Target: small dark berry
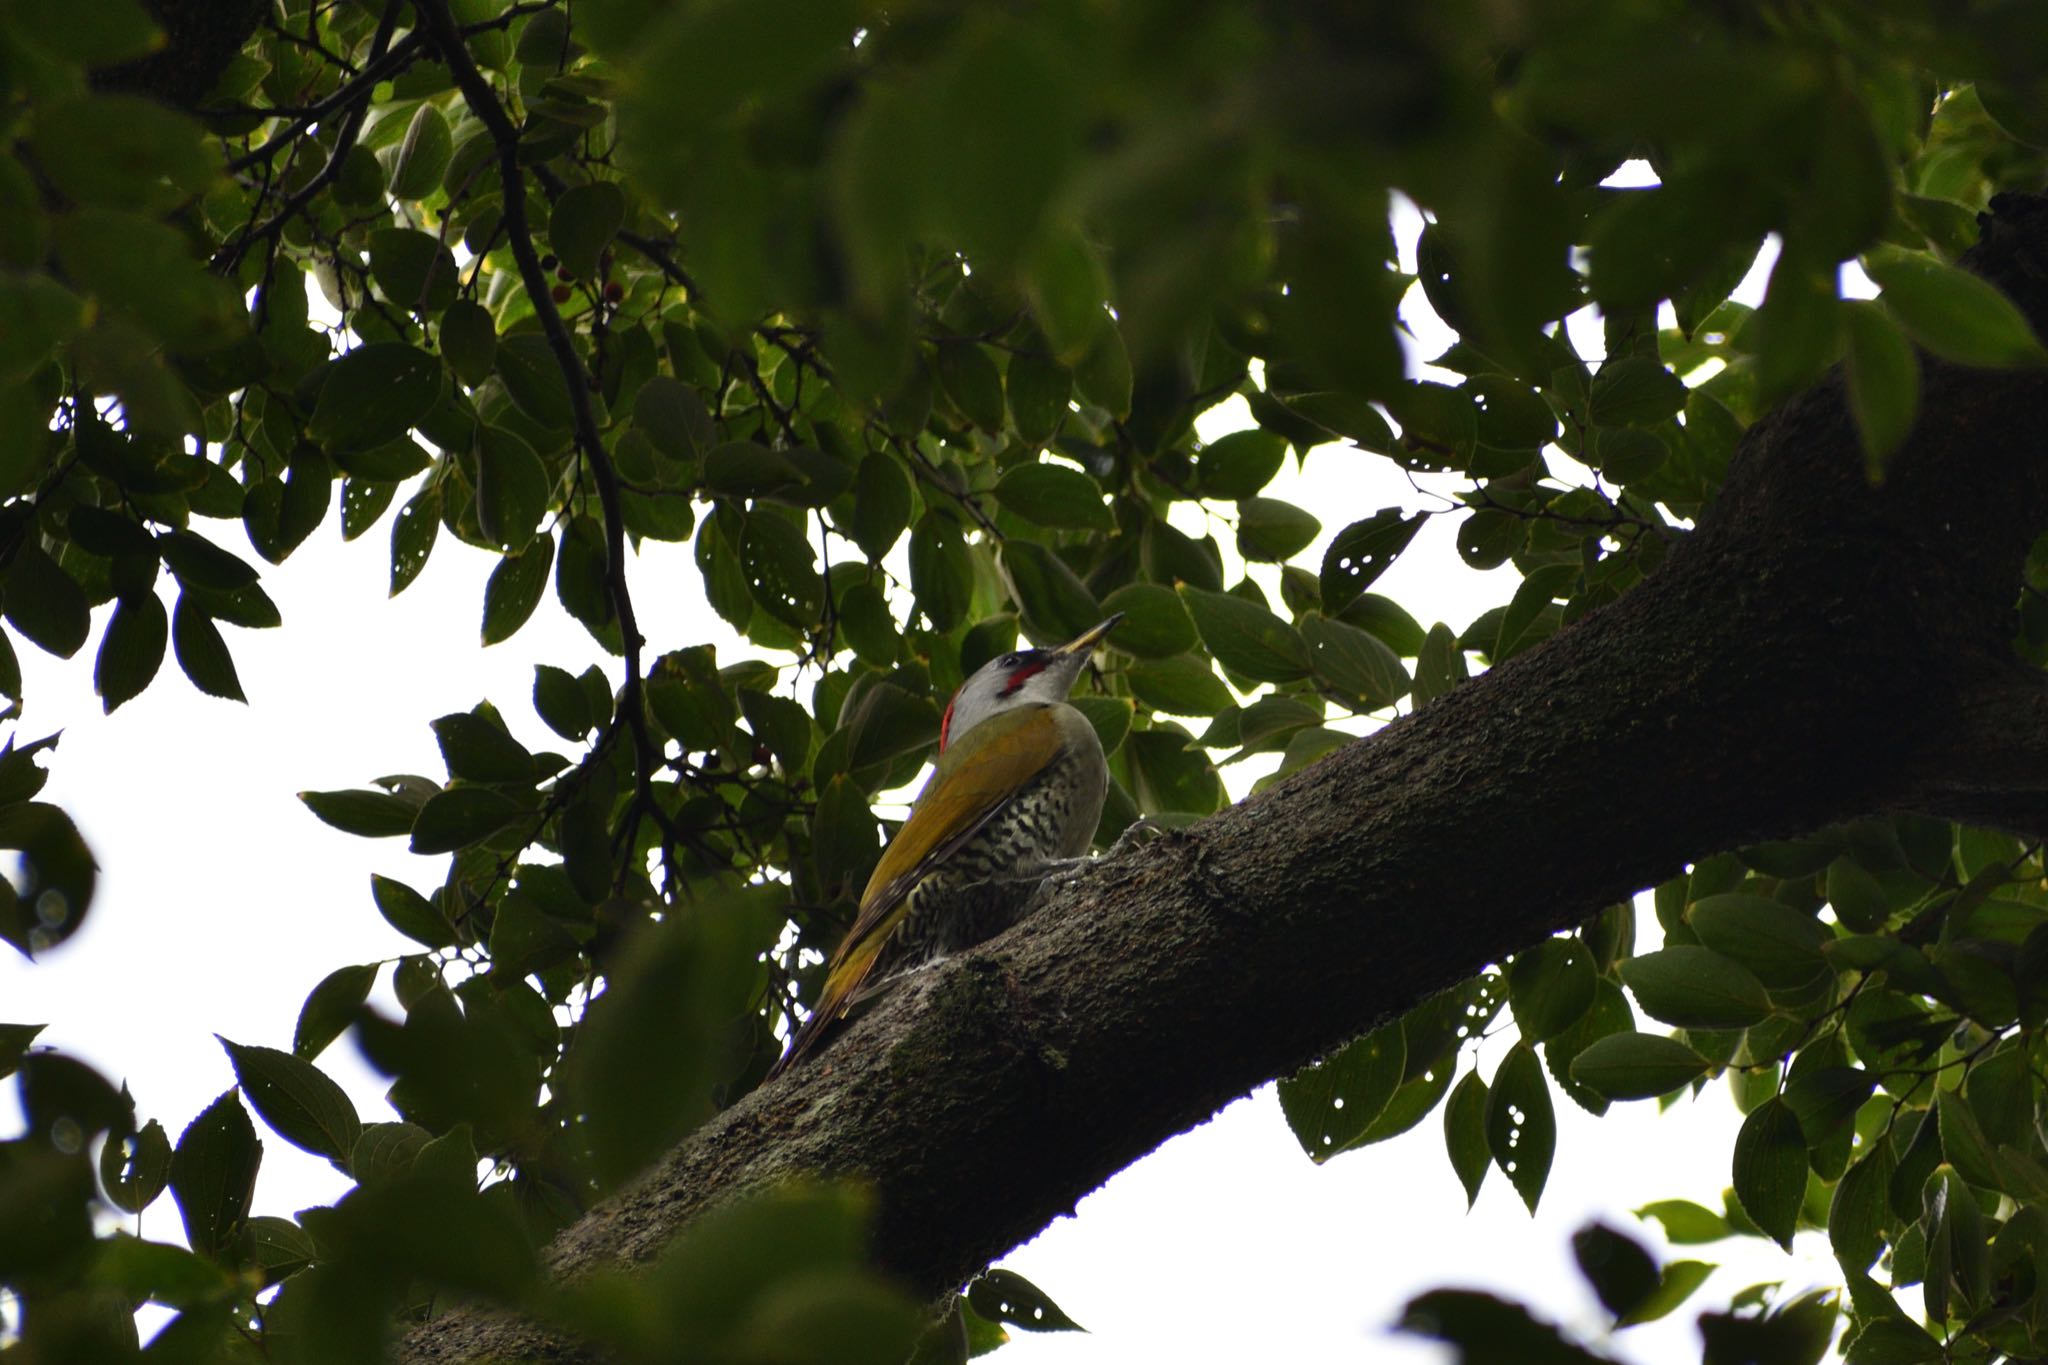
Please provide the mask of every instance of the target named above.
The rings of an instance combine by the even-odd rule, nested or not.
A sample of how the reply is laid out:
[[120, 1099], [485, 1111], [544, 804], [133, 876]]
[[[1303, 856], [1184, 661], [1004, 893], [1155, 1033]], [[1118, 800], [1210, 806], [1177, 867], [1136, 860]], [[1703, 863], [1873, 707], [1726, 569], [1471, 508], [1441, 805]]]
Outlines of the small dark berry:
[[615, 304], [623, 300], [625, 293], [623, 286], [615, 281], [606, 284], [603, 293], [606, 301]]
[[564, 282], [574, 281], [575, 277], [566, 267], [558, 267], [555, 272], [557, 279]]
[[551, 253], [544, 255], [541, 259], [541, 265], [544, 270], [554, 270], [558, 264], [558, 258]]
[[573, 294], [571, 286], [565, 283], [555, 285], [550, 292], [553, 299], [556, 303], [565, 303], [569, 301]]

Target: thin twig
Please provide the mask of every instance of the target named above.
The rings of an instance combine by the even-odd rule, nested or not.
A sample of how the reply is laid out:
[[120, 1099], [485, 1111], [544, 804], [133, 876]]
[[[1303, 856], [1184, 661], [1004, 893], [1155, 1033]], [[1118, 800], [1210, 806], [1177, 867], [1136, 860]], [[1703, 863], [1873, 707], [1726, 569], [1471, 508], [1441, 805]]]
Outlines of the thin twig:
[[[628, 853], [636, 845], [639, 818], [648, 814], [668, 834], [670, 824], [655, 797], [652, 783], [662, 757], [648, 726], [643, 695], [642, 660], [644, 638], [638, 625], [626, 575], [626, 540], [619, 477], [599, 434], [590, 399], [590, 379], [550, 290], [527, 217], [524, 175], [519, 159], [519, 131], [469, 53], [446, 0], [414, 0], [416, 10], [473, 113], [484, 125], [496, 146], [504, 196], [503, 224], [522, 280], [569, 391], [577, 443], [591, 471], [603, 513], [607, 546], [605, 578], [607, 593], [620, 628], [625, 668], [618, 709], [598, 747], [603, 748], [622, 722], [633, 739], [637, 795], [620, 843]], [[627, 862], [622, 858], [614, 877], [622, 881]]]
[[[359, 100], [348, 108], [328, 160], [309, 182], [291, 195], [275, 215], [242, 235], [232, 246], [224, 246], [214, 259], [214, 268], [222, 275], [233, 275], [252, 244], [274, 237], [320, 193], [340, 175], [344, 161], [355, 146], [369, 107], [369, 89], [365, 86]], [[385, 58], [404, 0], [387, 0], [371, 43], [367, 66], [374, 68]]]

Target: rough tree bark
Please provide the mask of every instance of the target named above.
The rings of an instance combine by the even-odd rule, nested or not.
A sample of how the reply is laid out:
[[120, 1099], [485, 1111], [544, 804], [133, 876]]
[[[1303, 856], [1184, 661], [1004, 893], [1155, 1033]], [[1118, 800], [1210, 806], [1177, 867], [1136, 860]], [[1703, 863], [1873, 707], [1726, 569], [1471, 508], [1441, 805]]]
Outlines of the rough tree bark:
[[[2048, 687], [2010, 651], [2023, 559], [2048, 520], [2048, 373], [1971, 371], [1927, 361], [1921, 421], [1881, 488], [1868, 486], [1838, 372], [1760, 421], [1743, 441], [1718, 500], [1645, 585], [1539, 646], [1243, 804], [1091, 871], [1010, 932], [899, 989], [819, 1059], [721, 1113], [621, 1197], [562, 1234], [549, 1253], [557, 1274], [653, 1257], [700, 1210], [737, 1192], [798, 1173], [859, 1177], [875, 1187], [877, 1257], [918, 1292], [940, 1293], [1043, 1227], [1116, 1171], [1251, 1089], [1529, 943], [1716, 851], [1882, 810], [1919, 810], [2032, 831], [2048, 830]], [[1970, 260], [2048, 330], [2048, 200], [2005, 197]], [[401, 1353], [410, 1363], [497, 1357], [583, 1359], [578, 1345], [483, 1310], [461, 1310], [414, 1330]]]

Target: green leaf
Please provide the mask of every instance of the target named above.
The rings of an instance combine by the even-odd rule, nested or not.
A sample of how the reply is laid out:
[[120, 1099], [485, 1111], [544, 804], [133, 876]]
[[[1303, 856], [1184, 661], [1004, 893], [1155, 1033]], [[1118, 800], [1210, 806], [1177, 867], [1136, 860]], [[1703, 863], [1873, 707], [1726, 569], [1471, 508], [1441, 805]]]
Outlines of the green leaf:
[[966, 1296], [974, 1311], [987, 1321], [1014, 1325], [1029, 1331], [1085, 1331], [1041, 1290], [1016, 1272], [998, 1267], [986, 1271], [968, 1285]]
[[29, 141], [41, 170], [62, 194], [74, 202], [115, 208], [164, 209], [204, 191], [218, 164], [206, 148], [200, 125], [161, 103], [135, 94], [105, 92], [76, 94], [47, 102], [38, 109]]
[[1121, 698], [1081, 695], [1070, 699], [1069, 704], [1080, 710], [1097, 734], [1106, 755], [1113, 755], [1126, 739], [1132, 727], [1133, 707], [1129, 699]]
[[388, 792], [364, 789], [329, 791], [302, 791], [297, 795], [319, 819], [335, 828], [360, 837], [390, 837], [409, 834], [417, 812], [416, 805]]
[[1108, 531], [1113, 523], [1100, 486], [1084, 473], [1061, 464], [1034, 462], [1015, 466], [1003, 474], [992, 491], [1000, 505], [1017, 515], [1042, 526], [1068, 529]]
[[1936, 1096], [1935, 1112], [1943, 1155], [1961, 1176], [1971, 1184], [1987, 1190], [2002, 1191], [2009, 1182], [2001, 1171], [1999, 1158], [1964, 1098], [1955, 1091], [1943, 1091]]
[[1597, 977], [1592, 957], [1575, 936], [1545, 940], [1514, 956], [1506, 972], [1511, 1010], [1524, 1039], [1533, 1042], [1546, 1040], [1564, 1031], [1584, 1015], [1594, 1002]]
[[0, 384], [26, 378], [47, 361], [59, 345], [76, 335], [90, 319], [83, 300], [46, 275], [0, 276]]
[[1683, 1304], [1705, 1281], [1717, 1267], [1713, 1264], [1694, 1260], [1678, 1260], [1663, 1267], [1657, 1286], [1641, 1304], [1617, 1323], [1617, 1327], [1632, 1326], [1661, 1319]]
[[193, 256], [191, 239], [152, 216], [99, 209], [82, 209], [67, 216], [56, 239], [58, 258], [72, 286], [97, 299], [100, 308], [117, 311], [141, 326], [108, 327], [104, 320], [80, 339], [107, 368], [132, 422], [162, 433], [197, 430], [190, 392], [161, 368], [153, 353], [152, 338], [176, 350], [195, 353], [218, 348], [242, 335], [248, 314], [232, 284], [211, 274]]
[[447, 306], [441, 317], [438, 338], [442, 358], [461, 382], [473, 387], [484, 382], [494, 370], [497, 341], [494, 319], [488, 310], [471, 300], [458, 299]]
[[[456, 300], [458, 269], [454, 255], [438, 237], [420, 230], [405, 228], [380, 228], [370, 234], [369, 244], [371, 276], [388, 301], [405, 311], [431, 315], [444, 311]], [[447, 352], [445, 327], [442, 336], [444, 358]]]
[[1654, 1201], [1635, 1210], [1637, 1217], [1655, 1219], [1663, 1226], [1665, 1239], [1674, 1245], [1698, 1245], [1722, 1240], [1735, 1234], [1723, 1215], [1691, 1201], [1674, 1199]]
[[48, 1025], [0, 1024], [0, 1080], [13, 1075], [16, 1071], [36, 1038]]
[[145, 689], [160, 668], [168, 640], [168, 616], [160, 600], [150, 591], [120, 599], [108, 623], [95, 661], [94, 686], [107, 714]]
[[1835, 1253], [1844, 1266], [1857, 1270], [1867, 1269], [1879, 1256], [1894, 1227], [1889, 1200], [1890, 1185], [1896, 1169], [1896, 1156], [1890, 1141], [1876, 1141], [1845, 1173], [1835, 1188], [1828, 1215], [1828, 1234]]
[[1072, 392], [1072, 377], [1067, 368], [1050, 357], [1034, 352], [1022, 352], [1013, 355], [1008, 366], [1005, 381], [1011, 415], [1019, 436], [1029, 445], [1044, 445], [1056, 435], [1068, 413]]
[[816, 566], [816, 551], [800, 528], [773, 513], [757, 512], [747, 517], [739, 548], [740, 561], [756, 603], [772, 617], [803, 631], [816, 625], [823, 609], [825, 586]]
[[[1635, 1030], [1635, 1015], [1620, 984], [1603, 975], [1596, 980], [1591, 1005], [1576, 1021], [1544, 1042], [1543, 1054], [1547, 1070], [1558, 1087], [1580, 1107], [1597, 1116], [1605, 1115], [1610, 1100], [1579, 1081], [1570, 1069], [1579, 1056], [1594, 1043], [1610, 1036]], [[1596, 968], [1603, 967], [1602, 951], [1593, 948], [1589, 951]], [[1624, 914], [1626, 935], [1633, 937], [1632, 915]], [[1608, 967], [1616, 959], [1603, 959]]]
[[1960, 364], [1988, 367], [2021, 367], [2048, 363], [2048, 356], [2021, 311], [1995, 286], [1961, 268], [1945, 264], [1926, 254], [1883, 248], [1863, 258], [1863, 267], [1884, 292], [1880, 299], [1916, 342], [1934, 354]]
[[963, 620], [971, 597], [974, 577], [972, 559], [958, 523], [935, 511], [927, 511], [912, 531], [908, 555], [913, 591], [918, 606], [936, 630], [949, 631]]
[[1415, 708], [1419, 708], [1447, 692], [1466, 676], [1464, 657], [1455, 634], [1442, 622], [1431, 627], [1418, 654], [1412, 689]]
[[1905, 440], [1917, 417], [1920, 383], [1918, 356], [1898, 325], [1885, 310], [1867, 301], [1853, 300], [1845, 304], [1847, 392], [1864, 452], [1867, 472], [1873, 482], [1882, 478], [1888, 458]]
[[171, 619], [171, 640], [178, 663], [194, 686], [205, 694], [225, 699], [246, 702], [227, 646], [211, 615], [187, 594], [181, 593]]
[[606, 575], [609, 553], [604, 528], [593, 515], [577, 515], [562, 526], [556, 559], [556, 596], [566, 610], [614, 653], [620, 652], [616, 622]]
[[1406, 1055], [1402, 1031], [1398, 1022], [1380, 1028], [1344, 1046], [1338, 1052], [1277, 1083], [1277, 1092], [1284, 1115], [1302, 1148], [1318, 1165], [1357, 1143], [1384, 1108], [1402, 1081]]
[[592, 181], [566, 189], [553, 205], [548, 228], [549, 242], [561, 264], [574, 279], [594, 281], [600, 278], [600, 258], [626, 220], [626, 197], [618, 185], [605, 181]]
[[499, 723], [471, 711], [446, 715], [430, 723], [451, 778], [478, 782], [531, 784], [535, 776], [534, 758]]
[[1065, 560], [1044, 544], [1013, 537], [1000, 545], [998, 565], [1010, 588], [1025, 634], [1034, 641], [1049, 645], [1072, 639], [1101, 622], [1104, 614], [1092, 593]]
[[266, 1286], [277, 1283], [312, 1264], [316, 1257], [315, 1245], [303, 1229], [291, 1220], [271, 1215], [257, 1215], [250, 1218], [247, 1223], [252, 1235], [252, 1261], [261, 1272]]
[[1889, 898], [1872, 875], [1852, 859], [1841, 856], [1828, 867], [1826, 886], [1827, 899], [1839, 922], [1846, 928], [1857, 933], [1871, 933], [1882, 927], [1890, 913]]
[[1473, 1206], [1491, 1164], [1491, 1154], [1487, 1137], [1488, 1086], [1475, 1069], [1465, 1074], [1450, 1093], [1444, 1109], [1445, 1144], [1453, 1167], [1468, 1197], [1468, 1209]]
[[1302, 633], [1263, 607], [1238, 597], [1182, 584], [1178, 590], [1201, 639], [1214, 658], [1226, 668], [1259, 681], [1283, 682], [1299, 679], [1315, 669], [1316, 657]]
[[523, 439], [506, 429], [486, 425], [481, 428], [477, 456], [477, 514], [480, 530], [501, 551], [520, 552], [532, 542], [536, 527], [547, 507], [552, 482], [541, 460]]
[[166, 532], [156, 538], [155, 549], [181, 583], [187, 586], [232, 593], [257, 582], [260, 578], [257, 569], [238, 557], [191, 531], [179, 529]]
[[329, 363], [307, 428], [308, 434], [330, 451], [347, 452], [371, 449], [403, 435], [432, 411], [441, 396], [443, 368], [437, 357], [400, 342], [371, 342], [355, 348]]
[[252, 544], [269, 563], [280, 563], [315, 531], [327, 514], [332, 502], [333, 465], [317, 447], [301, 446], [294, 454], [287, 479], [265, 478], [249, 489], [242, 507], [244, 528]]
[[197, 1116], [181, 1135], [170, 1161], [169, 1183], [183, 1220], [188, 1245], [200, 1254], [222, 1259], [231, 1250], [247, 1217], [263, 1149], [233, 1089], [228, 1090]]
[[1596, 425], [1652, 426], [1673, 416], [1684, 409], [1687, 391], [1682, 381], [1655, 358], [1637, 353], [1610, 358], [1596, 373], [1591, 384], [1588, 415]]
[[1102, 600], [1101, 609], [1106, 614], [1121, 614], [1123, 618], [1107, 638], [1113, 648], [1142, 659], [1170, 658], [1194, 648], [1199, 641], [1192, 621], [1178, 595], [1173, 590], [1156, 584], [1134, 583], [1125, 585]]
[[1556, 1135], [1555, 1119], [1546, 1078], [1534, 1049], [1526, 1042], [1517, 1043], [1498, 1068], [1487, 1097], [1486, 1132], [1488, 1146], [1495, 1160], [1533, 1214], [1536, 1209], [1554, 1157]]
[[1307, 547], [1321, 531], [1321, 524], [1311, 513], [1283, 501], [1261, 496], [1240, 500], [1237, 544], [1240, 554], [1250, 561], [1279, 563], [1287, 561]]
[[582, 688], [575, 677], [563, 669], [548, 664], [537, 664], [532, 697], [536, 712], [547, 726], [563, 739], [581, 744], [595, 724]]
[[901, 638], [885, 597], [873, 583], [861, 582], [846, 588], [840, 596], [837, 614], [838, 623], [848, 642], [863, 661], [885, 668], [894, 666], [900, 652]]
[[424, 200], [441, 187], [453, 150], [452, 133], [445, 115], [431, 102], [423, 102], [416, 110], [391, 163], [389, 191], [392, 197], [405, 200]]
[[1765, 987], [1748, 968], [1708, 948], [1679, 944], [1620, 963], [1619, 971], [1645, 1013], [1663, 1022], [1687, 1028], [1741, 1028], [1767, 1018], [1772, 1009]]
[[1608, 1359], [1570, 1343], [1554, 1326], [1536, 1319], [1521, 1305], [1479, 1291], [1439, 1289], [1410, 1300], [1396, 1325], [1398, 1330], [1451, 1343], [1456, 1348], [1450, 1358], [1471, 1365], [1483, 1362], [1526, 1362], [1530, 1365], [1609, 1365]]
[[458, 936], [441, 908], [406, 884], [373, 873], [371, 880], [374, 902], [385, 921], [400, 933], [430, 948], [453, 946]]
[[362, 1130], [361, 1121], [343, 1089], [305, 1058], [267, 1047], [240, 1045], [216, 1035], [229, 1056], [244, 1096], [273, 1130], [296, 1146], [336, 1162], [345, 1162]]
[[1076, 392], [1086, 402], [1105, 411], [1118, 421], [1127, 418], [1131, 412], [1134, 380], [1130, 357], [1118, 327], [1113, 324], [1096, 328], [1093, 341], [1073, 369]]
[[431, 795], [419, 811], [411, 830], [410, 851], [419, 854], [449, 853], [482, 842], [527, 814], [524, 808], [505, 794], [486, 787], [457, 787]]
[[881, 852], [881, 838], [878, 824], [864, 794], [846, 774], [837, 774], [821, 789], [811, 820], [811, 845], [820, 883], [829, 895], [859, 893]]
[[1900, 1318], [1879, 1318], [1866, 1323], [1848, 1344], [1845, 1355], [1846, 1365], [1939, 1365], [1950, 1358], [1940, 1342], [1917, 1323]]
[[1651, 1099], [1677, 1090], [1709, 1071], [1712, 1065], [1683, 1043], [1671, 1037], [1631, 1031], [1612, 1034], [1588, 1044], [1573, 1061], [1569, 1071], [1574, 1080], [1610, 1100]]
[[1426, 517], [1421, 514], [1403, 514], [1399, 508], [1386, 508], [1363, 520], [1352, 523], [1336, 535], [1324, 557], [1320, 577], [1321, 596], [1324, 610], [1334, 615], [1374, 582], [1417, 535]]
[[1702, 944], [1748, 968], [1769, 989], [1794, 989], [1809, 984], [1827, 968], [1820, 948], [1833, 937], [1827, 927], [1812, 916], [1765, 897], [1741, 893], [1702, 896], [1688, 908], [1687, 919]]
[[440, 529], [442, 497], [439, 488], [430, 483], [406, 503], [392, 523], [390, 595], [395, 597], [415, 580], [427, 561]]
[[894, 544], [908, 526], [912, 505], [911, 490], [907, 474], [899, 462], [887, 454], [871, 453], [863, 458], [857, 472], [850, 535], [870, 561], [879, 560]]
[[1639, 1242], [1602, 1223], [1588, 1223], [1572, 1235], [1572, 1249], [1579, 1268], [1601, 1301], [1619, 1323], [1648, 1303], [1660, 1285], [1659, 1265]]
[[942, 341], [937, 348], [935, 368], [942, 388], [950, 400], [973, 425], [986, 432], [995, 432], [1003, 427], [1005, 408], [1001, 376], [985, 348], [972, 341]]
[[84, 591], [65, 569], [31, 538], [20, 545], [7, 571], [4, 588], [4, 616], [9, 624], [46, 651], [67, 659], [83, 645], [90, 631], [90, 608]]
[[494, 645], [512, 637], [531, 616], [545, 592], [555, 553], [554, 542], [546, 536], [536, 536], [519, 552], [504, 555], [493, 569], [485, 587], [481, 635], [483, 645]]
[[1215, 673], [1209, 661], [1197, 655], [1185, 654], [1163, 659], [1134, 661], [1123, 672], [1137, 700], [1154, 711], [1183, 716], [1214, 716], [1229, 710], [1235, 703], [1230, 690]]
[[164, 34], [138, 0], [96, 0], [92, 6], [82, 8], [59, 0], [15, 0], [10, 12], [14, 37], [57, 61], [89, 67], [108, 66], [148, 56], [164, 47]]
[[292, 1050], [295, 1055], [308, 1060], [315, 1058], [351, 1024], [366, 1000], [378, 970], [375, 964], [343, 966], [326, 975], [307, 996], [296, 1022]]
[[1167, 721], [1145, 730], [1135, 730], [1127, 737], [1125, 748], [1132, 774], [1131, 794], [1143, 814], [1211, 815], [1224, 804], [1225, 796], [1221, 781], [1206, 757], [1189, 749], [1189, 736], [1177, 725]]
[[1315, 675], [1321, 682], [1372, 710], [1392, 705], [1409, 690], [1409, 678], [1397, 655], [1375, 635], [1345, 622], [1310, 614], [1301, 621], [1300, 634], [1312, 651]]
[[1203, 446], [1196, 455], [1195, 488], [1200, 496], [1227, 499], [1245, 499], [1257, 494], [1275, 477], [1285, 457], [1287, 446], [1285, 438], [1265, 430], [1253, 429], [1233, 432]]
[[514, 405], [533, 422], [551, 431], [565, 431], [574, 424], [574, 410], [562, 369], [547, 338], [536, 332], [517, 332], [499, 338], [495, 358], [497, 373]]
[[28, 956], [62, 942], [80, 927], [92, 903], [98, 866], [70, 817], [56, 805], [18, 799], [0, 806], [0, 849], [19, 853], [9, 879], [11, 895], [0, 891], [0, 937]]
[[[493, 971], [513, 979], [544, 971], [572, 957], [578, 950], [577, 940], [563, 925], [544, 913], [532, 897], [515, 890], [501, 898], [490, 932], [489, 949]], [[578, 877], [578, 860], [568, 834], [562, 835], [572, 880]], [[600, 875], [595, 888], [599, 899], [608, 888]], [[599, 829], [599, 848], [605, 844]], [[565, 812], [564, 825], [571, 823]]]
[[1808, 1165], [1806, 1140], [1791, 1106], [1781, 1097], [1773, 1096], [1749, 1114], [1739, 1131], [1734, 1148], [1733, 1189], [1743, 1211], [1765, 1233], [1789, 1249], [1806, 1190]]
[[741, 712], [756, 739], [767, 746], [786, 772], [793, 775], [807, 772], [812, 752], [815, 727], [808, 711], [794, 700], [749, 688], [739, 691], [738, 698]]
[[152, 1118], [131, 1136], [109, 1135], [100, 1155], [100, 1179], [110, 1201], [124, 1212], [138, 1215], [159, 1196], [169, 1181], [172, 1156], [171, 1144], [162, 1125]]

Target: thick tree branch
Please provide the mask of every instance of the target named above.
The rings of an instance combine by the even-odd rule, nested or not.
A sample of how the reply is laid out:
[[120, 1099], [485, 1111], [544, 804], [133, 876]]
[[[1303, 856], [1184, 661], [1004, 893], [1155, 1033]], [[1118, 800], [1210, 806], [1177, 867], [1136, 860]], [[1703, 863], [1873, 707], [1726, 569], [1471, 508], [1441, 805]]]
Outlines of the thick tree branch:
[[1912, 808], [1966, 823], [2002, 828], [2028, 837], [2048, 836], [2048, 678], [2015, 669], [2014, 676], [1991, 681], [1960, 698], [1922, 758], [1925, 775], [1915, 780], [1908, 802]]
[[[878, 1191], [877, 1257], [918, 1291], [937, 1294], [1034, 1233], [1117, 1170], [1237, 1097], [1502, 957], [1715, 851], [1912, 802], [1915, 774], [1953, 731], [1950, 716], [1994, 677], [2012, 678], [2012, 607], [2028, 545], [2048, 520], [2048, 469], [2030, 455], [2048, 441], [2048, 374], [1964, 370], [1929, 362], [1920, 425], [1882, 488], [1870, 488], [1837, 375], [1756, 424], [1733, 461], [1722, 496], [1649, 581], [1614, 604], [1402, 720], [1188, 831], [1099, 866], [1002, 937], [906, 983], [816, 1061], [726, 1110], [622, 1196], [562, 1235], [550, 1253], [560, 1274], [652, 1257], [702, 1208], [797, 1173], [863, 1178]], [[2007, 200], [1971, 261], [2041, 322], [2048, 313], [2048, 200]], [[461, 1361], [483, 1355], [580, 1359], [581, 1349], [522, 1324], [465, 1309], [414, 1331], [402, 1358]], [[2037, 731], [2042, 707], [2000, 713]]]

